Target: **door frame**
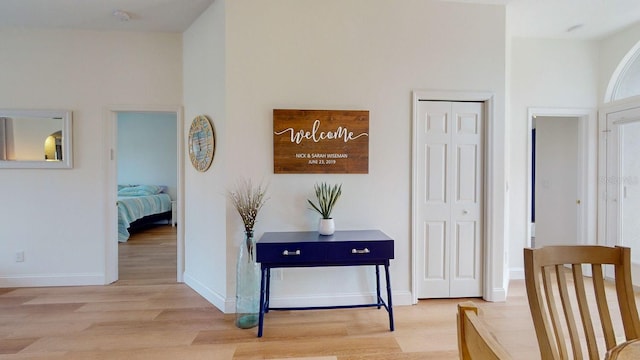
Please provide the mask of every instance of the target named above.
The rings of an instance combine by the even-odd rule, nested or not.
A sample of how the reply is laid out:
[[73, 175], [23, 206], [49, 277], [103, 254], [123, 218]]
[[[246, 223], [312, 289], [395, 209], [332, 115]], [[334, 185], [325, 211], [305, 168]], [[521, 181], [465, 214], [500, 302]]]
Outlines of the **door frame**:
[[577, 227], [578, 244], [596, 244], [596, 209], [595, 205], [596, 187], [596, 155], [597, 139], [595, 127], [596, 111], [592, 109], [582, 108], [536, 108], [532, 107], [528, 109], [527, 122], [527, 153], [526, 182], [527, 186], [526, 199], [526, 232], [525, 247], [531, 247], [531, 209], [533, 201], [532, 194], [532, 150], [533, 146], [532, 135], [534, 118], [538, 116], [545, 117], [574, 117], [578, 119], [578, 151], [579, 155], [578, 170], [578, 192], [580, 196], [581, 206], [578, 212]]
[[609, 130], [607, 124], [608, 115], [618, 112], [640, 108], [640, 96], [636, 96], [601, 105], [598, 115], [598, 133], [600, 144], [598, 151], [598, 194], [597, 215], [598, 233], [597, 244], [612, 246], [618, 245], [617, 242], [607, 240], [607, 229], [608, 225], [607, 220], [607, 180], [607, 174], [608, 160], [607, 156], [608, 136]]
[[[413, 90], [412, 128], [412, 154], [411, 223], [411, 279], [412, 300], [415, 305], [418, 301], [418, 243], [417, 236], [418, 232], [417, 203], [418, 166], [417, 162], [418, 144], [417, 124], [419, 120], [418, 107], [419, 101], [444, 101], [459, 102], [470, 101], [483, 103], [485, 119], [485, 125], [483, 129], [483, 160], [486, 168], [483, 174], [483, 235], [483, 253], [482, 279], [483, 299], [490, 301], [506, 301], [505, 272], [498, 269], [503, 260], [504, 244], [499, 244], [499, 240], [505, 240], [499, 233], [505, 229], [498, 228], [491, 219], [497, 220], [498, 214], [505, 211], [497, 201], [499, 196], [493, 189], [497, 180], [496, 167], [501, 165], [494, 159], [495, 151], [494, 132], [496, 128], [494, 110], [494, 94], [490, 92], [471, 92], [420, 90]], [[502, 279], [501, 284], [496, 278]]]
[[[621, 245], [618, 239], [611, 239], [609, 236], [610, 231], [609, 226], [611, 225], [608, 220], [609, 203], [608, 196], [608, 185], [609, 181], [619, 181], [620, 179], [610, 179], [607, 173], [609, 166], [608, 152], [609, 144], [609, 135], [611, 131], [608, 126], [608, 119], [610, 114], [627, 111], [631, 111], [635, 109], [640, 109], [640, 96], [636, 96], [604, 104], [600, 108], [598, 116], [598, 130], [600, 145], [598, 152], [598, 177], [600, 180], [598, 184], [598, 212], [597, 216], [598, 230], [598, 244], [609, 246]], [[605, 276], [611, 278], [615, 277], [613, 269], [607, 268], [605, 271]], [[616, 234], [620, 234], [620, 221], [612, 225], [617, 227]], [[635, 268], [632, 262], [632, 271]], [[638, 284], [636, 280], [634, 285]]]
[[105, 278], [107, 284], [118, 280], [118, 242], [113, 240], [117, 238], [117, 207], [108, 205], [117, 203], [117, 127], [118, 113], [123, 112], [174, 113], [176, 117], [176, 127], [177, 147], [176, 151], [177, 161], [177, 197], [176, 201], [177, 211], [177, 270], [177, 282], [184, 282], [185, 260], [184, 223], [183, 213], [184, 205], [184, 155], [183, 151], [184, 125], [183, 110], [182, 106], [140, 105], [113, 105], [105, 107], [103, 117], [103, 128], [105, 136], [103, 138], [103, 157], [105, 173], [103, 177], [105, 181], [105, 221], [106, 227], [105, 232]]

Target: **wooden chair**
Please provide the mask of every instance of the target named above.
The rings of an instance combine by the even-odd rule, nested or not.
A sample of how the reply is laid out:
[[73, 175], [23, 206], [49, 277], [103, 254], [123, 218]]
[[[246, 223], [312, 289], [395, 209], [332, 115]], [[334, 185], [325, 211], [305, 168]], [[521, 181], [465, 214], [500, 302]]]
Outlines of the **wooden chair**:
[[461, 360], [506, 360], [512, 358], [501, 345], [492, 335], [483, 321], [478, 315], [478, 309], [474, 303], [470, 302], [458, 304], [457, 322], [459, 355]]
[[[605, 353], [598, 350], [597, 339], [603, 340], [607, 351], [615, 346], [617, 341], [605, 292], [603, 265], [612, 264], [615, 270], [615, 287], [624, 333], [627, 340], [635, 339], [640, 336], [640, 324], [631, 281], [631, 272], [630, 249], [625, 247], [613, 247], [579, 245], [575, 246], [550, 246], [537, 249], [524, 249], [525, 277], [527, 294], [542, 360], [568, 359], [566, 342], [570, 345], [573, 359], [598, 359]], [[572, 275], [576, 295], [571, 295], [567, 283], [568, 273]], [[583, 276], [583, 264], [591, 265], [592, 279]], [[593, 292], [589, 291], [592, 301], [588, 301], [585, 282], [593, 282]], [[601, 324], [602, 332], [597, 334], [591, 314], [596, 322]], [[583, 357], [583, 352], [586, 348], [589, 357]], [[568, 331], [568, 339], [563, 331]], [[560, 311], [564, 316], [560, 317]]]

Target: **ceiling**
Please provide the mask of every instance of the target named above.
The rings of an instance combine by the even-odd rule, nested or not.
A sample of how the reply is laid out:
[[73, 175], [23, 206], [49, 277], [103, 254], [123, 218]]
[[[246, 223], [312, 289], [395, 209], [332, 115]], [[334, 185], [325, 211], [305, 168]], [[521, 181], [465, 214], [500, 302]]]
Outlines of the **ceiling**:
[[[118, 31], [178, 32], [184, 32], [193, 22], [215, 0], [0, 0], [0, 28], [5, 27], [62, 28]], [[125, 10], [130, 16], [130, 21], [123, 21], [112, 15], [114, 10]]]
[[[608, 35], [632, 24], [640, 21], [640, 0], [510, 0], [507, 5], [508, 23], [511, 36], [518, 37], [552, 38], [597, 39]], [[571, 31], [566, 31], [574, 26], [579, 26]]]
[[[121, 31], [183, 32], [215, 0], [0, 0], [0, 28], [11, 27], [64, 28]], [[586, 39], [600, 38], [621, 29], [640, 20], [640, 0], [442, 0], [458, 2], [493, 4], [506, 4], [510, 35], [517, 37]], [[111, 14], [118, 9], [125, 11], [130, 15], [130, 21], [122, 21]], [[576, 25], [582, 26], [570, 32], [566, 30]]]

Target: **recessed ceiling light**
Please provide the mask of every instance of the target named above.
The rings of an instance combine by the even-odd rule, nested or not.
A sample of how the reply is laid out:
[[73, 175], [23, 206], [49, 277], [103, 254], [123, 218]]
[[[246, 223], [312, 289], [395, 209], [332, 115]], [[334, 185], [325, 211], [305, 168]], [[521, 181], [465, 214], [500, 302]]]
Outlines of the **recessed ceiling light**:
[[577, 24], [572, 26], [568, 28], [567, 28], [566, 32], [572, 32], [578, 29], [579, 29], [585, 25], [583, 24]]
[[112, 15], [118, 19], [123, 22], [129, 21], [131, 18], [130, 14], [123, 10], [117, 9], [112, 12]]

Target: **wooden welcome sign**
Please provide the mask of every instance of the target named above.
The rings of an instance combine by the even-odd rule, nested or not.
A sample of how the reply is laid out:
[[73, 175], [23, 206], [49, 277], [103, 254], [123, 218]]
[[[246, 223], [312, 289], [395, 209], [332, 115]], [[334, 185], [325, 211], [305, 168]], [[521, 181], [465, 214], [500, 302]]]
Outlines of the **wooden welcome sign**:
[[369, 111], [333, 110], [303, 110], [273, 109], [274, 158], [274, 173], [355, 173], [364, 174], [368, 173], [369, 119]]

